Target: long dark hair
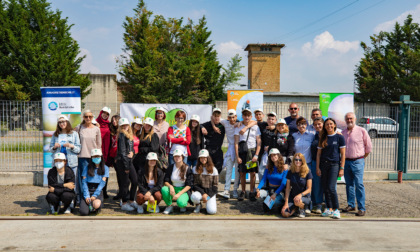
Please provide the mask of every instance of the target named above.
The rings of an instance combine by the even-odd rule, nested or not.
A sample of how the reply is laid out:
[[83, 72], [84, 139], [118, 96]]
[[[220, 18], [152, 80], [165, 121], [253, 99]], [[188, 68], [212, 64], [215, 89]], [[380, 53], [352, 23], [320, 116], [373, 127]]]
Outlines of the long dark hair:
[[[88, 174], [91, 178], [92, 177], [95, 175], [96, 164], [94, 162], [93, 164], [92, 158], [89, 161], [88, 170]], [[99, 165], [99, 167], [97, 173], [99, 175], [104, 175], [105, 173], [104, 162], [105, 164], [103, 156], [101, 156], [101, 161]]]
[[135, 132], [135, 136], [140, 139], [140, 135], [141, 129], [137, 131], [135, 131], [135, 127], [134, 129], [136, 123], [134, 121], [131, 125], [132, 131], [134, 135], [134, 131]]
[[[73, 129], [71, 125], [70, 121], [66, 120], [66, 128], [64, 129], [66, 134], [71, 134], [73, 131]], [[61, 133], [61, 129], [59, 125], [59, 122], [57, 122], [56, 132], [55, 130], [54, 135], [54, 136], [59, 137], [57, 136]]]
[[272, 154], [272, 155], [276, 155], [278, 156], [278, 160], [274, 163], [271, 159], [271, 154], [268, 158], [267, 167], [268, 170], [271, 175], [274, 170], [274, 166], [277, 167], [277, 171], [278, 173], [282, 173], [284, 170], [284, 162], [283, 157], [279, 154]]
[[[207, 162], [205, 166], [208, 174], [213, 174], [214, 163], [213, 162], [210, 156], [207, 157]], [[198, 158], [197, 162], [196, 171], [199, 175], [200, 174], [203, 172], [203, 168], [204, 164], [202, 164], [200, 158]]]
[[[158, 170], [159, 169], [158, 167], [158, 163], [156, 159], [156, 163], [153, 168], [153, 177], [156, 185], [157, 181], [158, 178], [157, 177]], [[146, 179], [149, 183], [149, 173], [148, 175], [149, 169], [149, 165], [150, 167], [149, 162], [151, 160], [146, 160], [147, 162], [145, 168], [146, 168], [145, 173], [146, 174], [147, 174]]]
[[120, 118], [121, 117], [117, 114], [114, 114], [116, 115], [113, 115], [110, 121], [109, 127], [110, 131], [110, 133], [113, 137], [114, 136], [118, 134], [118, 123], [117, 126], [114, 126], [113, 123], [115, 117], [117, 123]]
[[192, 120], [190, 120], [189, 123], [188, 127], [190, 128], [192, 139], [192, 141], [195, 141], [197, 145], [200, 145], [201, 143], [201, 135], [200, 124], [197, 120], [198, 126], [194, 128], [192, 125]]
[[[180, 171], [179, 174], [182, 181], [185, 181], [185, 176], [187, 169], [188, 165], [183, 162], [184, 158], [183, 154], [182, 156], [181, 154], [182, 160], [182, 164], [180, 168], [179, 167]], [[174, 167], [176, 170], [176, 163], [174, 163]]]
[[328, 134], [326, 128], [325, 128], [327, 121], [332, 121], [334, 123], [335, 127], [334, 126], [334, 131], [336, 131], [336, 125], [337, 125], [334, 119], [330, 118], [327, 118], [324, 122], [323, 128], [321, 132], [320, 133], [319, 147], [324, 148], [328, 145], [327, 142], [328, 138]]

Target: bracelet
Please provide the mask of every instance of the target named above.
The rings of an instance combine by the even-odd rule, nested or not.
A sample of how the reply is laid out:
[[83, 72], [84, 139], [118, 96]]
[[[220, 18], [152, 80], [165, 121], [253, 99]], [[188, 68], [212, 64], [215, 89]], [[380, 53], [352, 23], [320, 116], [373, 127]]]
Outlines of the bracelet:
[[340, 170], [344, 170], [344, 167], [340, 167]]
[[258, 155], [254, 155], [254, 157], [258, 157]]

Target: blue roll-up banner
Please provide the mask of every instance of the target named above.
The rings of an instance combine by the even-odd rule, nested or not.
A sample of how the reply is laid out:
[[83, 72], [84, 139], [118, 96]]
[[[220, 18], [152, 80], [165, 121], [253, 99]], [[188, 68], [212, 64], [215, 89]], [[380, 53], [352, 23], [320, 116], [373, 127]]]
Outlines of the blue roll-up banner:
[[43, 173], [44, 177], [43, 182], [44, 187], [48, 185], [47, 175], [49, 170], [52, 168], [52, 154], [49, 150], [51, 138], [56, 130], [57, 126], [57, 119], [59, 115], [66, 115], [69, 119], [72, 127], [74, 127], [81, 123], [81, 92], [80, 87], [41, 87], [42, 101], [43, 131]]

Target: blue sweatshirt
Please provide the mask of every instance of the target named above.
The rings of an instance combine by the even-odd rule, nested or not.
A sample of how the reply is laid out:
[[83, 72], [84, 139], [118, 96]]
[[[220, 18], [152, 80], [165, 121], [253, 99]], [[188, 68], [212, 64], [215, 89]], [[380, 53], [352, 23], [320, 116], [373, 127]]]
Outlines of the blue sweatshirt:
[[88, 183], [95, 183], [99, 184], [92, 196], [96, 198], [99, 196], [106, 183], [107, 182], [102, 179], [104, 177], [108, 178], [109, 176], [109, 168], [106, 166], [104, 166], [105, 171], [104, 175], [98, 175], [97, 172], [98, 169], [95, 169], [94, 174], [94, 176], [92, 177], [88, 175], [88, 167], [85, 168], [82, 173], [82, 178], [85, 177], [82, 181], [83, 195], [85, 199], [91, 197], [89, 191], [88, 187]]
[[264, 172], [262, 179], [259, 184], [258, 187], [259, 191], [263, 187], [269, 183], [273, 185], [280, 185], [276, 191], [275, 193], [278, 194], [285, 188], [287, 181], [286, 177], [288, 172], [288, 170], [283, 171], [282, 173], [278, 173], [277, 169], [275, 166], [271, 175], [268, 170], [269, 169], [265, 169]]

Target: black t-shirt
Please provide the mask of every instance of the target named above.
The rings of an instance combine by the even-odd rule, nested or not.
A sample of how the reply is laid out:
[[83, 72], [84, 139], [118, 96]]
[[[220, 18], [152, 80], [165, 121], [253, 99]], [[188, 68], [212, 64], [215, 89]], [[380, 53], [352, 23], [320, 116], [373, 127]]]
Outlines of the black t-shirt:
[[263, 123], [258, 123], [258, 127], [260, 128], [261, 136], [261, 149], [260, 154], [262, 155], [264, 152], [264, 148], [265, 146], [269, 146], [269, 148], [268, 152], [271, 148], [270, 147], [272, 146], [275, 141], [276, 137], [275, 133], [275, 129], [271, 130], [267, 129], [268, 123], [266, 122], [261, 122]]
[[[346, 147], [344, 138], [342, 135], [334, 134], [332, 135], [328, 135], [327, 142], [327, 146], [324, 148], [322, 148], [321, 157], [321, 161], [325, 161], [325, 160], [333, 162], [340, 162], [340, 148]], [[322, 147], [317, 147], [320, 148]]]
[[215, 126], [219, 128], [221, 132], [221, 134], [215, 132], [212, 126], [210, 120], [209, 122], [203, 123], [202, 126], [207, 130], [208, 134], [204, 136], [205, 140], [205, 148], [208, 149], [220, 149], [223, 143], [223, 142], [225, 135], [225, 130], [224, 126], [220, 123], [219, 124], [215, 124]]
[[319, 134], [320, 133], [316, 132], [313, 142], [311, 144], [311, 148], [312, 160], [315, 160], [316, 161], [318, 145], [319, 145]]
[[291, 192], [290, 190], [289, 201], [293, 202], [293, 198], [297, 195], [301, 193], [307, 189], [307, 182], [309, 179], [313, 179], [313, 176], [310, 170], [309, 170], [308, 174], [303, 178], [301, 177], [299, 173], [293, 173], [289, 171], [286, 176], [287, 180], [290, 180]]

